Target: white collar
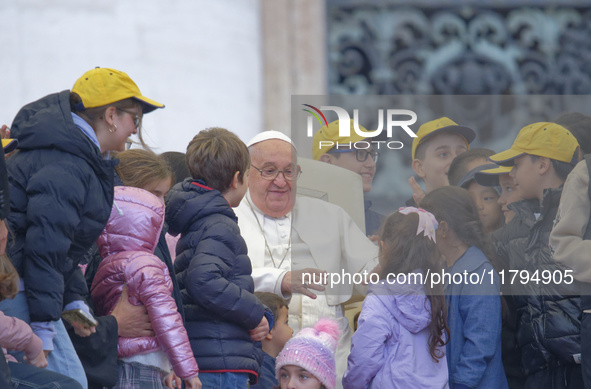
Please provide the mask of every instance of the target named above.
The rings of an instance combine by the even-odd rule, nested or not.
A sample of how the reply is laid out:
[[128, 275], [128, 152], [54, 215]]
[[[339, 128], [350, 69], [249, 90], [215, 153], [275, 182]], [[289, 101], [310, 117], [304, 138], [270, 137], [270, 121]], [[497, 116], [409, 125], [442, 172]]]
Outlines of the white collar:
[[245, 199], [247, 204], [252, 210], [255, 216], [258, 220], [261, 226], [264, 225], [265, 218], [274, 222], [282, 220], [287, 220], [291, 222], [292, 210], [285, 215], [280, 217], [273, 217], [266, 214], [257, 207], [252, 200], [250, 194], [249, 189], [245, 195]]

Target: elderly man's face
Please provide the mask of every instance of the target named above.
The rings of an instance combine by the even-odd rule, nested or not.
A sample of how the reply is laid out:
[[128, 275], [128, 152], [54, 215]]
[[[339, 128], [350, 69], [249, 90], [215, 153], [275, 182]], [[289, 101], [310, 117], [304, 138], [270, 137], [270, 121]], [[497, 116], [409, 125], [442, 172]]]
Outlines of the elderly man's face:
[[[252, 201], [262, 212], [271, 217], [281, 217], [287, 214], [292, 208], [295, 201], [295, 197], [297, 173], [297, 158], [290, 144], [284, 141], [276, 139], [272, 139], [255, 144], [251, 149], [251, 168], [249, 182], [249, 190]], [[259, 169], [271, 168], [273, 167], [281, 171], [292, 167], [293, 175], [293, 181], [286, 180], [283, 174], [279, 173], [274, 180], [269, 180], [263, 179], [260, 172], [253, 168], [253, 166]]]

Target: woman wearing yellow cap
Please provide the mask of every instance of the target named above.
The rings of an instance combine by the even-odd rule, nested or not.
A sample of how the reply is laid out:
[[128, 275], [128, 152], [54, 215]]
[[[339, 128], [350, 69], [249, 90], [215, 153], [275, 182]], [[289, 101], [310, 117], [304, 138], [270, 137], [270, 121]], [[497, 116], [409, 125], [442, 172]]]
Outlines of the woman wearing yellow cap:
[[[77, 80], [72, 90], [48, 95], [21, 108], [11, 125], [11, 136], [19, 140], [19, 151], [6, 161], [10, 178], [11, 212], [6, 221], [15, 235], [6, 249], [22, 280], [20, 292], [15, 299], [0, 303], [0, 309], [6, 313], [30, 322], [35, 332], [43, 341], [43, 349], [48, 353], [48, 368], [74, 378], [86, 388], [87, 384], [84, 371], [61, 320], [62, 311], [72, 309], [90, 310], [82, 298], [87, 292], [87, 287], [78, 265], [106, 224], [113, 203], [114, 169], [117, 161], [108, 157], [109, 151], [124, 151], [128, 137], [140, 131], [142, 115], [164, 106], [143, 96], [137, 86], [127, 74], [114, 69], [96, 68], [87, 72]], [[80, 336], [88, 336], [96, 331], [95, 327], [74, 324], [75, 331]]]

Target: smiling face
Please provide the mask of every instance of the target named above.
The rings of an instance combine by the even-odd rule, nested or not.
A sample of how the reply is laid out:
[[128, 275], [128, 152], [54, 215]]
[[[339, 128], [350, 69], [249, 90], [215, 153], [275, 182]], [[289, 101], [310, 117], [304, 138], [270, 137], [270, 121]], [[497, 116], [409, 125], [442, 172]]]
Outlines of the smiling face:
[[520, 197], [524, 199], [531, 199], [538, 198], [541, 202], [542, 189], [540, 188], [541, 176], [539, 173], [540, 166], [540, 159], [533, 160], [529, 155], [524, 155], [519, 157], [515, 158], [513, 167], [509, 174], [514, 180], [515, 186]]
[[501, 187], [501, 195], [498, 200], [498, 202], [501, 206], [501, 209], [504, 215], [505, 221], [506, 224], [510, 222], [513, 218], [515, 216], [515, 212], [508, 209], [508, 204], [512, 204], [510, 203], [521, 200], [521, 197], [519, 193], [516, 189], [513, 178], [508, 174], [499, 175], [499, 184]]
[[[437, 188], [449, 185], [448, 176], [449, 167], [454, 158], [467, 150], [466, 140], [462, 136], [452, 133], [447, 133], [443, 132], [432, 136], [418, 147], [424, 148], [424, 156], [422, 159], [415, 158], [412, 165], [413, 169], [425, 182], [427, 193]], [[419, 150], [416, 155], [423, 155], [423, 150]]]
[[281, 217], [290, 212], [295, 202], [295, 193], [297, 186], [296, 180], [297, 174], [295, 174], [292, 181], [286, 180], [283, 174], [280, 172], [274, 180], [267, 180], [262, 178], [261, 173], [254, 168], [263, 169], [272, 167], [281, 170], [292, 167], [293, 173], [300, 169], [297, 165], [297, 157], [291, 145], [283, 140], [271, 139], [256, 144], [251, 147], [251, 159], [250, 176], [248, 186], [251, 198], [254, 204], [265, 214], [272, 217]]
[[[360, 175], [362, 179], [363, 189], [365, 193], [371, 191], [372, 183], [376, 170], [376, 164], [370, 154], [364, 161], [360, 162], [357, 157], [357, 151], [354, 149], [349, 152], [345, 152], [330, 154], [328, 153], [323, 155], [320, 160], [349, 170]], [[374, 151], [373, 147], [364, 150], [370, 152]]]
[[502, 214], [501, 213], [501, 208], [498, 202], [499, 196], [495, 189], [491, 187], [480, 185], [474, 181], [467, 187], [477, 207], [479, 217], [485, 230], [485, 232], [490, 233], [500, 227]]
[[103, 116], [105, 120], [105, 124], [104, 128], [97, 132], [97, 137], [99, 141], [101, 152], [114, 151], [125, 151], [128, 138], [132, 135], [138, 133], [138, 129], [141, 122], [142, 110], [138, 104], [133, 107], [122, 109], [111, 106], [107, 108]]

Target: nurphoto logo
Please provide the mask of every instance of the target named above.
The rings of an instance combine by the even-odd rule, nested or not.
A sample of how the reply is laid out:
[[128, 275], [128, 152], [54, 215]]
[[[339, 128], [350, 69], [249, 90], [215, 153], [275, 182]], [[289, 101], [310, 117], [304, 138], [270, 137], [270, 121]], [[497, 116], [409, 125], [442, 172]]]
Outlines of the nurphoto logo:
[[[353, 109], [353, 129], [357, 135], [363, 136], [366, 139], [378, 137], [385, 129], [388, 140], [371, 141], [365, 140], [348, 144], [336, 143], [336, 149], [340, 146], [346, 146], [350, 148], [363, 149], [369, 149], [372, 145], [378, 150], [382, 144], [391, 149], [401, 149], [404, 145], [401, 141], [391, 140], [395, 128], [402, 128], [406, 134], [412, 138], [418, 137], [409, 126], [413, 124], [417, 121], [417, 116], [415, 112], [411, 110], [401, 109], [378, 109], [378, 129], [371, 131], [372, 130], [362, 131], [359, 127], [359, 109]], [[328, 122], [323, 111], [330, 110], [335, 112], [339, 121], [339, 137], [347, 138], [351, 136], [350, 115], [344, 108], [336, 106], [320, 106], [320, 109], [308, 104], [302, 104], [307, 107], [302, 110], [312, 115], [307, 117], [307, 137], [314, 137], [314, 117], [321, 126], [328, 126]], [[329, 141], [321, 141], [318, 147], [335, 146], [335, 142]], [[404, 120], [400, 120], [401, 116]]]

